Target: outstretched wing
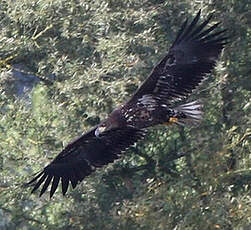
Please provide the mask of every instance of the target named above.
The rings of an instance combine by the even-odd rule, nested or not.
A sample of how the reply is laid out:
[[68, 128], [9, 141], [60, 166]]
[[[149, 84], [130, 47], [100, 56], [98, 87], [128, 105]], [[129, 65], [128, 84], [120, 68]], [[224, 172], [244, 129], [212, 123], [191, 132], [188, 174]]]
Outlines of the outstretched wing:
[[226, 30], [216, 30], [219, 24], [217, 23], [206, 29], [212, 17], [212, 15], [205, 21], [200, 24], [198, 23], [201, 12], [200, 10], [189, 26], [186, 20], [182, 26], [176, 38], [167, 55], [155, 66], [150, 75], [142, 84], [128, 103], [135, 101], [142, 97], [144, 95], [152, 94], [167, 104], [171, 102], [179, 100], [188, 97], [204, 78], [206, 74], [211, 72], [216, 62], [218, 57], [226, 43], [227, 38], [224, 34]]
[[60, 179], [62, 184], [62, 192], [64, 196], [66, 194], [70, 181], [73, 188], [87, 176], [91, 174], [95, 169], [108, 164], [119, 158], [121, 153], [144, 136], [145, 131], [129, 127], [124, 127], [110, 130], [105, 132], [98, 137], [95, 136], [95, 128], [71, 143], [65, 147], [59, 155], [47, 166], [30, 181], [25, 185], [34, 185], [32, 193], [38, 189], [42, 185], [40, 196], [45, 192], [51, 183], [50, 193], [50, 197], [52, 197], [58, 186]]

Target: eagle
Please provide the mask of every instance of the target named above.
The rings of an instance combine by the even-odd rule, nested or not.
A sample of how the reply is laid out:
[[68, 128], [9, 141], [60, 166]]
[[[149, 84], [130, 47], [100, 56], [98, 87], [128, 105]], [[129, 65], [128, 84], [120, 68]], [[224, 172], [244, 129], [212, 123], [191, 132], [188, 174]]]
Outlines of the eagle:
[[152, 70], [150, 74], [127, 102], [113, 110], [106, 118], [88, 132], [79, 137], [67, 145], [55, 158], [52, 162], [34, 176], [26, 185], [33, 186], [32, 193], [34, 192], [41, 186], [40, 196], [43, 195], [50, 185], [50, 196], [51, 198], [54, 194], [61, 180], [62, 194], [65, 195], [70, 183], [73, 189], [85, 178], [97, 169], [115, 161], [130, 147], [143, 138], [146, 134], [148, 128], [156, 125], [179, 124], [177, 125], [196, 124], [202, 119], [202, 106], [199, 100], [190, 102], [185, 101], [213, 69], [222, 50], [227, 42], [226, 30], [217, 28], [220, 23], [209, 25], [212, 15], [200, 23], [201, 9], [189, 24], [187, 19], [182, 25], [174, 41], [169, 50], [162, 59]]

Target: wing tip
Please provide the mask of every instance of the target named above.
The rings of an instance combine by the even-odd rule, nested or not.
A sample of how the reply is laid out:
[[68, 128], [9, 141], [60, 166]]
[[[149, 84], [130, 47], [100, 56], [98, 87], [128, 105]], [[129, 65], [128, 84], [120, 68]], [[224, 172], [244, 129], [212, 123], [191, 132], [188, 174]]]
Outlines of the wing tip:
[[214, 36], [211, 32], [215, 30], [222, 22], [218, 22], [213, 25], [207, 29], [205, 30], [204, 30], [211, 20], [214, 14], [214, 12], [210, 14], [209, 15], [206, 20], [199, 24], [198, 23], [201, 17], [201, 14], [202, 10], [200, 9], [195, 16], [192, 21], [188, 24], [188, 18], [182, 25], [180, 31], [179, 31], [175, 40], [173, 43], [172, 47], [178, 45], [183, 42], [189, 41], [193, 41], [197, 40], [205, 42], [211, 42], [210, 38], [211, 39], [220, 39], [219, 35], [226, 32], [228, 30], [221, 30], [220, 32], [216, 32]]
[[189, 28], [192, 29], [189, 27], [196, 26], [200, 18], [201, 14], [201, 10], [200, 8], [196, 15], [193, 19], [189, 25], [188, 24], [188, 18], [183, 22], [181, 27], [176, 37], [174, 43], [173, 41], [173, 46], [178, 44], [192, 31], [189, 31]]

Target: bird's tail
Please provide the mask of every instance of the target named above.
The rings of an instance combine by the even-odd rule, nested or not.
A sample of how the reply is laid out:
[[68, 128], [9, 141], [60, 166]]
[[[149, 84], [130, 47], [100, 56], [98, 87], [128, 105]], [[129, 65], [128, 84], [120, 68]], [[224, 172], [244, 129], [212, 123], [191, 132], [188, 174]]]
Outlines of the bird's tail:
[[174, 109], [176, 116], [176, 120], [174, 116], [174, 119], [175, 123], [183, 125], [195, 125], [199, 123], [202, 119], [203, 113], [202, 109], [202, 105], [200, 101], [194, 101], [184, 104], [180, 105], [175, 108]]

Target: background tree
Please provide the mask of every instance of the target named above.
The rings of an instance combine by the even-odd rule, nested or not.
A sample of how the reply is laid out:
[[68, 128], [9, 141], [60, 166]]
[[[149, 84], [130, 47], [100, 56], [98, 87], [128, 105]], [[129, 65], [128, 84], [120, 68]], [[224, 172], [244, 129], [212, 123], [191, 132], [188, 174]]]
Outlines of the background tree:
[[[25, 1], [2, 1], [0, 7], [1, 32], [0, 37], [0, 114], [0, 229], [123, 229], [150, 229], [251, 229], [250, 186], [251, 177], [250, 140], [251, 133], [250, 102], [250, 9], [247, 1], [213, 1], [115, 0], [63, 0]], [[51, 201], [45, 196], [39, 199], [37, 195], [30, 195], [30, 190], [20, 185], [29, 180], [31, 175], [46, 165], [70, 140], [99, 122], [117, 105], [123, 102], [147, 76], [151, 69], [164, 54], [173, 40], [184, 18], [193, 16], [201, 7], [204, 18], [213, 11], [215, 21], [222, 21], [222, 28], [228, 28], [231, 39], [215, 71], [195, 94], [194, 98], [202, 98], [205, 108], [205, 119], [199, 128], [163, 127], [153, 128], [147, 138], [129, 151], [121, 160], [93, 174], [65, 197], [58, 193]]]

